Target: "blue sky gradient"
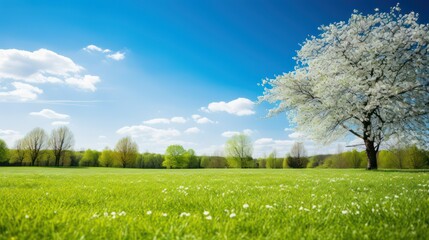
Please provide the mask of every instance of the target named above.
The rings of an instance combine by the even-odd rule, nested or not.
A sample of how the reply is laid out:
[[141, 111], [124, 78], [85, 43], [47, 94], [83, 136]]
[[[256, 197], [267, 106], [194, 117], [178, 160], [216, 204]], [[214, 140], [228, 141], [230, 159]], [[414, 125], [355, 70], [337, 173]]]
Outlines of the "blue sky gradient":
[[[376, 7], [385, 12], [399, 1], [389, 0], [297, 1], [223, 1], [60, 1], [0, 1], [0, 27], [2, 34], [0, 41], [0, 49], [16, 49], [31, 52], [44, 48], [68, 58], [85, 69], [84, 73], [100, 77], [95, 91], [88, 91], [62, 84], [51, 84], [45, 83], [34, 85], [44, 91], [34, 99], [25, 101], [0, 98], [2, 113], [0, 120], [0, 135], [12, 148], [13, 142], [35, 127], [42, 127], [48, 131], [56, 127], [51, 124], [55, 120], [32, 114], [46, 108], [68, 116], [67, 121], [76, 138], [76, 149], [113, 147], [118, 139], [128, 134], [118, 131], [127, 126], [146, 126], [152, 129], [132, 133], [141, 151], [164, 152], [167, 145], [177, 143], [196, 150], [197, 154], [211, 154], [220, 152], [229, 132], [241, 132], [245, 130], [255, 142], [255, 157], [276, 149], [280, 155], [286, 154], [294, 141], [305, 141], [310, 154], [336, 152], [339, 144], [344, 145], [354, 139], [347, 138], [328, 146], [319, 146], [287, 128], [292, 128], [284, 115], [266, 119], [268, 104], [255, 105], [252, 109], [255, 114], [240, 116], [225, 112], [208, 112], [201, 109], [213, 102], [228, 102], [242, 97], [255, 102], [264, 90], [258, 84], [262, 79], [292, 71], [295, 63], [292, 59], [300, 44], [310, 35], [318, 35], [318, 26], [338, 21], [347, 21], [354, 8], [366, 13], [372, 13]], [[429, 23], [429, 7], [425, 1], [410, 1], [400, 1], [400, 5], [404, 13], [412, 11], [420, 13], [420, 23]], [[115, 60], [107, 57], [108, 53], [83, 50], [90, 44], [125, 55], [123, 60]], [[149, 119], [183, 117], [186, 123], [144, 124]], [[11, 91], [11, 79], [0, 78], [0, 91]], [[199, 124], [191, 117], [196, 114], [208, 118], [212, 123]], [[189, 128], [198, 128], [199, 132], [187, 133]]]

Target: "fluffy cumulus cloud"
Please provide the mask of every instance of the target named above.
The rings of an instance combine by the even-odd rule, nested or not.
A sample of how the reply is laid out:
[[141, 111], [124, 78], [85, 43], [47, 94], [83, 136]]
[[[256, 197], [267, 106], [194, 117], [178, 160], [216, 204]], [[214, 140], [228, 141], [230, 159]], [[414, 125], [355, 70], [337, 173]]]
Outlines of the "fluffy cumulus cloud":
[[50, 119], [57, 119], [61, 120], [62, 119], [66, 119], [70, 118], [70, 116], [66, 114], [64, 114], [58, 113], [53, 110], [49, 109], [42, 109], [41, 111], [37, 112], [30, 112], [29, 115], [34, 116], [38, 116]]
[[139, 137], [142, 136], [147, 137], [150, 139], [157, 140], [165, 138], [168, 138], [180, 136], [181, 134], [178, 130], [170, 128], [168, 129], [163, 129], [155, 128], [143, 125], [134, 125], [132, 126], [126, 126], [121, 128], [117, 130], [117, 133], [121, 135], [130, 135], [135, 137]]
[[186, 134], [196, 134], [201, 132], [201, 130], [197, 127], [192, 127], [187, 129], [183, 132]]
[[192, 118], [196, 123], [201, 124], [216, 123], [218, 123], [206, 117], [202, 117], [201, 115], [195, 114], [191, 116], [193, 117]]
[[187, 120], [185, 118], [181, 117], [172, 117], [171, 119], [167, 118], [156, 118], [144, 121], [142, 122], [145, 124], [151, 124], [149, 125], [158, 124], [166, 124], [175, 123], [182, 124], [187, 122]]
[[112, 52], [110, 49], [104, 49], [95, 45], [91, 44], [86, 47], [83, 48], [84, 51], [91, 53], [96, 53], [96, 52], [105, 54], [106, 58], [108, 58], [116, 61], [120, 61], [124, 59], [125, 59], [125, 53], [123, 52], [117, 51], [113, 53]]
[[307, 137], [304, 133], [295, 131], [288, 135], [288, 137], [292, 139], [299, 140], [307, 139]]
[[118, 61], [120, 61], [124, 59], [125, 59], [125, 53], [121, 52], [117, 51], [119, 52], [116, 52], [112, 54], [108, 54], [107, 57], [108, 58]]
[[185, 118], [181, 117], [174, 117], [169, 120], [173, 123], [186, 123], [187, 121]]
[[278, 156], [283, 156], [289, 152], [291, 148], [295, 141], [291, 140], [276, 140], [272, 138], [259, 138], [261, 139], [257, 139], [254, 143], [254, 153], [255, 157], [260, 157], [268, 154], [275, 150], [276, 151], [277, 151]]
[[13, 90], [0, 92], [0, 99], [11, 99], [25, 101], [36, 99], [38, 95], [44, 93], [41, 89], [33, 85], [45, 83], [53, 84], [64, 84], [84, 90], [93, 91], [97, 90], [95, 85], [100, 81], [98, 76], [83, 74], [85, 70], [82, 66], [78, 65], [69, 58], [56, 53], [47, 49], [41, 49], [34, 51], [30, 51], [14, 49], [0, 49], [0, 80], [7, 82], [14, 88]]
[[23, 137], [20, 133], [20, 132], [14, 130], [0, 129], [0, 139], [4, 140], [10, 149], [11, 148], [14, 146], [14, 145], [16, 141]]
[[0, 94], [0, 101], [19, 101], [24, 102], [33, 100], [37, 99], [38, 95], [43, 93], [43, 90], [39, 88], [29, 84], [20, 82], [12, 82], [11, 84], [14, 89], [10, 90], [4, 89], [7, 91], [1, 91]]
[[246, 98], [238, 98], [227, 103], [223, 101], [219, 102], [214, 102], [210, 103], [207, 107], [202, 107], [201, 110], [207, 112], [227, 112], [227, 113], [239, 116], [244, 116], [256, 114], [255, 113], [254, 109], [253, 111], [254, 106], [254, 102]]
[[241, 132], [237, 131], [226, 131], [221, 134], [223, 137], [227, 137], [227, 138], [231, 137], [235, 135], [242, 134], [244, 134], [248, 136], [252, 135], [254, 131], [250, 129], [245, 129]]
[[[139, 144], [139, 148], [143, 151], [148, 151], [152, 152], [163, 153], [168, 146], [174, 144], [179, 144], [187, 148], [193, 148], [197, 145], [192, 142], [183, 141], [178, 137], [182, 136], [181, 132], [176, 129], [172, 128], [166, 128], [168, 129], [161, 128], [157, 128], [149, 126], [143, 125], [134, 125], [132, 126], [126, 126], [121, 128], [116, 131], [117, 134], [122, 135], [128, 135], [132, 137]], [[194, 129], [189, 131], [195, 131]]]

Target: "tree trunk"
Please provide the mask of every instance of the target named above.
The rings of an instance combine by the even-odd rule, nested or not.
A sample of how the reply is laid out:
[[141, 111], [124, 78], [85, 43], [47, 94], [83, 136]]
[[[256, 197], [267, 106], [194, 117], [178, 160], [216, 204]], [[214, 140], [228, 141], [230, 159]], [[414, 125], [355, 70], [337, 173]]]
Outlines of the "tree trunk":
[[374, 142], [370, 140], [366, 139], [364, 141], [366, 148], [366, 152], [368, 160], [367, 169], [368, 170], [375, 170], [378, 168], [377, 163], [377, 152], [374, 145]]

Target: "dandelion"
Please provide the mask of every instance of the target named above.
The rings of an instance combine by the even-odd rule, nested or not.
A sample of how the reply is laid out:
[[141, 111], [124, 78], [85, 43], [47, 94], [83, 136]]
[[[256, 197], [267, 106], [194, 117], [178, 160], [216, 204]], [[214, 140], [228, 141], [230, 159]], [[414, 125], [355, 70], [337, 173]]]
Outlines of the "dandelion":
[[126, 214], [126, 212], [122, 211], [119, 213], [119, 216], [125, 216]]
[[343, 209], [342, 214], [348, 214], [348, 210], [344, 210]]
[[235, 218], [236, 216], [236, 214], [234, 213], [232, 213], [228, 216], [231, 218]]
[[94, 213], [92, 217], [93, 218], [98, 218], [100, 216], [96, 213]]
[[162, 214], [163, 217], [167, 217], [169, 215], [166, 213], [162, 213]]
[[243, 204], [243, 208], [246, 208], [244, 209], [249, 208], [249, 204], [245, 203], [247, 204]]
[[203, 213], [205, 216], [209, 215], [209, 211], [204, 211]]
[[25, 215], [25, 218], [28, 219], [31, 217], [29, 215]]
[[356, 211], [355, 214], [358, 215], [361, 213], [358, 211]]
[[212, 220], [212, 216], [208, 215], [210, 216], [206, 216], [206, 220]]
[[105, 216], [103, 217], [108, 217], [109, 214], [106, 212], [105, 211], [103, 215]]
[[116, 215], [116, 212], [111, 212], [111, 215], [114, 216]]
[[266, 205], [264, 206], [268, 209], [272, 209], [274, 207], [270, 205]]
[[147, 215], [151, 215], [152, 214], [152, 210], [151, 212], [150, 210], [146, 212]]

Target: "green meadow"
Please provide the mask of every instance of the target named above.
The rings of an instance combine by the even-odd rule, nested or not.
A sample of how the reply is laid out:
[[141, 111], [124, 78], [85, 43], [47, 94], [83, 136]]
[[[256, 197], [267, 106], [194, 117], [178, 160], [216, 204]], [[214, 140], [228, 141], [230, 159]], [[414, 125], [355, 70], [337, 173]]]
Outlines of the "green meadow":
[[425, 239], [429, 238], [429, 172], [378, 171], [325, 169], [237, 169], [159, 170], [104, 168], [50, 168], [2, 167], [0, 171], [0, 239]]

